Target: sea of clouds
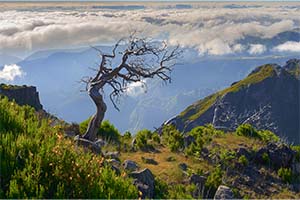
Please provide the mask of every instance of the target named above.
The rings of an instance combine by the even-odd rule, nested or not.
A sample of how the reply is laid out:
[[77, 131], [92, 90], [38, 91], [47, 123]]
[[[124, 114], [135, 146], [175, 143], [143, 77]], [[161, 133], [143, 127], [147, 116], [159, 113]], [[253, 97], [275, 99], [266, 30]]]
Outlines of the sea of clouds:
[[277, 4], [267, 3], [256, 6], [239, 5], [237, 4], [219, 5], [212, 3], [208, 3], [204, 6], [160, 7], [149, 6], [136, 9], [109, 9], [105, 7], [91, 7], [63, 9], [58, 8], [56, 9], [9, 9], [3, 10], [0, 14], [0, 53], [4, 53], [31, 52], [43, 49], [58, 48], [66, 48], [99, 44], [110, 44], [120, 38], [128, 35], [131, 31], [135, 30], [140, 31], [150, 37], [167, 40], [171, 44], [179, 44], [183, 47], [196, 49], [200, 55], [222, 55], [240, 53], [247, 53], [251, 55], [260, 55], [267, 51], [282, 52], [300, 52], [300, 43], [293, 41], [285, 41], [269, 50], [265, 44], [255, 43], [241, 43], [240, 41], [249, 36], [265, 39], [271, 38], [282, 32], [299, 30], [300, 26], [300, 5]]

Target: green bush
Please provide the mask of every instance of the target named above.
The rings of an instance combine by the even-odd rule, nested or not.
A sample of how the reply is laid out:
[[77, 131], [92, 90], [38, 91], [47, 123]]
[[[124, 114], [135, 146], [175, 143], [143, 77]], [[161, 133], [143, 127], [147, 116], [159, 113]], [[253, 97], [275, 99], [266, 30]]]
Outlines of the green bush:
[[148, 139], [149, 141], [152, 137], [152, 132], [150, 130], [144, 129], [139, 131], [138, 131], [135, 138], [136, 140], [136, 145], [139, 149], [146, 150], [147, 150], [152, 147], [152, 145], [148, 143]]
[[244, 166], [246, 166], [250, 163], [249, 162], [245, 155], [243, 155], [239, 157], [238, 162]]
[[128, 131], [126, 131], [123, 136], [124, 139], [131, 139], [132, 137], [131, 133]]
[[172, 152], [177, 151], [178, 151], [183, 148], [183, 137], [182, 133], [179, 132], [175, 127], [171, 125], [166, 125], [168, 126], [164, 126], [162, 132], [163, 143], [167, 145], [170, 149]]
[[280, 168], [277, 173], [280, 178], [286, 183], [291, 183], [292, 181], [293, 176], [292, 171], [291, 169], [287, 168]]
[[276, 142], [280, 141], [280, 139], [277, 135], [272, 132], [268, 130], [263, 130], [258, 132], [259, 136], [259, 138], [263, 141], [267, 143], [270, 142]]
[[236, 153], [234, 151], [230, 151], [226, 149], [221, 149], [220, 156], [220, 160], [221, 164], [226, 166], [230, 166], [234, 163], [232, 162], [236, 157]]
[[267, 153], [263, 153], [262, 155], [262, 159], [265, 164], [269, 164], [270, 163], [270, 159], [268, 154]]
[[[99, 128], [97, 135], [98, 137], [103, 139], [109, 142], [118, 143], [120, 142], [120, 139], [121, 135], [119, 131], [107, 120], [104, 120]], [[90, 119], [90, 118], [84, 121], [79, 124], [80, 132], [82, 134], [84, 134], [86, 132]]]
[[160, 135], [159, 137], [158, 133], [153, 133], [152, 138], [152, 140], [158, 144], [160, 144], [161, 140], [160, 139]]
[[51, 119], [44, 119], [40, 120], [35, 113], [34, 109], [28, 106], [18, 106], [13, 102], [9, 102], [7, 98], [0, 99], [0, 166], [1, 181], [0, 198], [97, 198], [101, 199], [112, 198], [136, 198], [139, 194], [130, 179], [124, 178], [116, 175], [111, 169], [104, 166], [102, 157], [89, 153], [84, 152], [83, 148], [76, 148], [72, 140], [64, 138], [62, 125], [51, 127]]
[[209, 198], [214, 194], [217, 189], [222, 183], [223, 171], [222, 171], [220, 166], [217, 166], [210, 174], [207, 178], [207, 180], [205, 184], [206, 189], [210, 191], [210, 194], [208, 194], [208, 198]]
[[243, 124], [239, 126], [236, 130], [236, 134], [242, 136], [250, 137], [259, 138], [259, 136], [258, 132], [252, 125], [248, 124]]
[[252, 125], [248, 124], [242, 124], [236, 129], [236, 133], [237, 135], [249, 137], [256, 138], [262, 141], [267, 143], [270, 142], [278, 142], [280, 139], [277, 135], [272, 132], [268, 130], [263, 130], [259, 131], [255, 129]]
[[199, 126], [192, 129], [187, 135], [193, 136], [195, 140], [195, 142], [190, 145], [185, 149], [185, 153], [189, 155], [192, 155], [199, 156], [205, 144], [207, 144], [212, 141], [212, 138], [216, 136], [223, 135], [224, 133], [223, 131], [217, 130], [210, 124], [210, 125], [203, 126]]

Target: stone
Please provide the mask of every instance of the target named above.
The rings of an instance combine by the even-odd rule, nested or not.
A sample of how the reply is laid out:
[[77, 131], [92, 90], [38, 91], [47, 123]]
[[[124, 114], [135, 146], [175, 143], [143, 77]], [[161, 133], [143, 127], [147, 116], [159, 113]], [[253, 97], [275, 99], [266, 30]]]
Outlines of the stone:
[[107, 159], [106, 161], [111, 164], [115, 166], [120, 166], [120, 161], [119, 161], [115, 159]]
[[186, 171], [188, 167], [186, 163], [181, 163], [179, 164], [178, 165], [178, 166], [181, 170]]
[[249, 160], [251, 158], [251, 154], [246, 148], [242, 147], [241, 147], [237, 149], [236, 152], [236, 153], [238, 157], [243, 156], [244, 156]]
[[205, 188], [205, 183], [207, 179], [206, 177], [196, 174], [192, 174], [190, 178], [189, 177], [189, 182], [190, 184], [194, 184], [196, 187], [194, 191], [192, 193], [193, 198], [198, 198], [203, 197], [203, 193]]
[[74, 137], [74, 141], [75, 141], [77, 146], [81, 146], [85, 148], [85, 149], [89, 149], [91, 151], [96, 154], [102, 154], [101, 149], [101, 147], [96, 144], [96, 143], [86, 139], [82, 138], [78, 135]]
[[106, 145], [108, 143], [104, 141], [105, 140], [99, 139], [98, 140], [97, 139], [95, 143], [99, 146], [102, 147]]
[[138, 169], [139, 167], [137, 163], [131, 160], [125, 160], [122, 165], [123, 165], [123, 166], [125, 170], [134, 171]]
[[142, 157], [142, 161], [147, 164], [157, 165], [158, 164], [157, 161], [153, 160], [155, 159]]
[[229, 187], [222, 185], [220, 185], [217, 190], [215, 194], [214, 199], [234, 199], [234, 195], [232, 191]]
[[286, 145], [282, 144], [277, 145], [279, 144], [270, 143], [265, 147], [263, 147], [257, 151], [255, 158], [256, 162], [260, 163], [261, 164], [266, 164], [264, 160], [262, 158], [263, 154], [267, 154], [269, 158], [270, 164], [274, 169], [278, 169], [282, 167], [287, 168], [292, 168], [296, 154], [296, 152]]
[[154, 177], [152, 173], [149, 169], [145, 168], [144, 170], [132, 172], [128, 175], [134, 179], [134, 184], [142, 193], [142, 198], [152, 198], [154, 197], [154, 193], [155, 183]]
[[115, 151], [116, 152], [105, 152], [104, 155], [105, 158], [109, 158], [119, 160], [119, 152]]

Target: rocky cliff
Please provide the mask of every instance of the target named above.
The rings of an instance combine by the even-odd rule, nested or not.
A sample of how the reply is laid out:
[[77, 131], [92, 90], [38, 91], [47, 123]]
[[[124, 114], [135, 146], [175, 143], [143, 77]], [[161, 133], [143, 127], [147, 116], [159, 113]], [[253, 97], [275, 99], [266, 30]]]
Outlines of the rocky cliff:
[[300, 144], [299, 99], [299, 82], [300, 60], [296, 59], [288, 60], [285, 66], [280, 66], [276, 64], [269, 64], [261, 66], [252, 71], [246, 78], [238, 82], [233, 83], [230, 87], [209, 96], [197, 102], [190, 106], [177, 116], [167, 121], [165, 124], [173, 124], [181, 131], [186, 132], [197, 126], [212, 123], [217, 128], [229, 130], [234, 130], [241, 124], [249, 123], [258, 129], [264, 129], [272, 131], [284, 139], [296, 144]]
[[18, 86], [2, 84], [0, 86], [0, 95], [2, 95], [7, 96], [10, 100], [14, 100], [20, 105], [29, 105], [33, 107], [37, 110], [41, 110], [44, 108], [43, 107], [40, 102], [39, 97], [39, 95], [36, 89], [36, 87], [32, 86]]

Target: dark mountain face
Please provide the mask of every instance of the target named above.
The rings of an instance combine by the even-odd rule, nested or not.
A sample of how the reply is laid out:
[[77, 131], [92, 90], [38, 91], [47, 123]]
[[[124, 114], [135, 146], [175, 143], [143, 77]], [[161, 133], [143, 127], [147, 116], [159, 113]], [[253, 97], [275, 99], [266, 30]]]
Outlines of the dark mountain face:
[[43, 107], [40, 102], [39, 98], [39, 94], [34, 86], [17, 86], [1, 84], [0, 87], [0, 96], [3, 95], [8, 97], [8, 99], [13, 100], [18, 104], [21, 105], [29, 105], [36, 109], [37, 111], [43, 109]]
[[197, 102], [190, 106], [178, 116], [165, 123], [174, 125], [180, 130], [186, 132], [197, 126], [212, 123], [217, 128], [230, 130], [234, 130], [241, 124], [249, 123], [258, 129], [264, 129], [272, 131], [290, 142], [296, 143], [300, 143], [299, 112], [299, 78], [300, 60], [292, 59], [287, 62], [283, 67], [275, 64], [266, 65], [259, 67], [252, 72], [244, 79], [238, 82], [234, 83], [230, 87], [209, 96], [204, 99]]

